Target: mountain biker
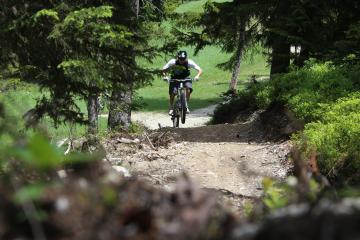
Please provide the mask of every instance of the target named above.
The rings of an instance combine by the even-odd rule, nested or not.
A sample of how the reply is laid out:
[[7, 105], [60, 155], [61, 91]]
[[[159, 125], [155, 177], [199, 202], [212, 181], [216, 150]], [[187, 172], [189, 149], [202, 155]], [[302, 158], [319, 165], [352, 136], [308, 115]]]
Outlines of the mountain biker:
[[[193, 68], [197, 70], [197, 74], [194, 78], [194, 81], [198, 81], [202, 73], [202, 69], [192, 60], [187, 58], [187, 52], [182, 50], [177, 53], [176, 59], [171, 59], [162, 69], [165, 81], [169, 81], [168, 73], [170, 72], [171, 79], [185, 79], [190, 76], [190, 72], [189, 68]], [[180, 84], [181, 83], [175, 82], [170, 82], [169, 89], [169, 104], [170, 102], [169, 111], [169, 115], [172, 115], [173, 111], [173, 106], [175, 95], [177, 94], [177, 90]], [[188, 102], [190, 100], [190, 96], [193, 90], [192, 87], [192, 83], [193, 82], [189, 81], [184, 83], [184, 87], [186, 88], [186, 96]], [[190, 113], [189, 107], [186, 106], [187, 113]]]

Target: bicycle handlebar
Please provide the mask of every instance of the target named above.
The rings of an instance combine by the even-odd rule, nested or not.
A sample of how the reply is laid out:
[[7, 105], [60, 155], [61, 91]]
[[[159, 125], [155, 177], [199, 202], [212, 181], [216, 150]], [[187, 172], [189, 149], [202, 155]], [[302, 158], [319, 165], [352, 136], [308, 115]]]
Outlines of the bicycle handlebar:
[[192, 78], [187, 78], [183, 79], [170, 79], [169, 82], [183, 82], [190, 81], [194, 81], [194, 79]]

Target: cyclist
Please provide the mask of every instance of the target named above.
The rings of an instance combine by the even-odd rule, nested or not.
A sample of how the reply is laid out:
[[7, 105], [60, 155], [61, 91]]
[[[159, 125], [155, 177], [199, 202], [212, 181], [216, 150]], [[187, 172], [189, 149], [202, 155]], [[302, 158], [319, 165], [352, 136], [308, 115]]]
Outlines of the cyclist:
[[[190, 72], [189, 68], [193, 68], [197, 71], [197, 75], [194, 77], [194, 81], [198, 81], [202, 73], [202, 69], [192, 60], [187, 58], [187, 51], [178, 51], [176, 59], [171, 59], [162, 69], [164, 77], [164, 80], [169, 81], [168, 73], [170, 72], [171, 79], [184, 79], [190, 76]], [[173, 111], [173, 105], [175, 96], [177, 93], [177, 89], [181, 83], [175, 82], [170, 82], [169, 89], [169, 115], [172, 115]], [[192, 83], [193, 82], [189, 81], [184, 83], [184, 87], [186, 88], [186, 96], [188, 102], [190, 100], [190, 96], [193, 90], [192, 87]], [[190, 113], [189, 107], [186, 106], [187, 113]]]

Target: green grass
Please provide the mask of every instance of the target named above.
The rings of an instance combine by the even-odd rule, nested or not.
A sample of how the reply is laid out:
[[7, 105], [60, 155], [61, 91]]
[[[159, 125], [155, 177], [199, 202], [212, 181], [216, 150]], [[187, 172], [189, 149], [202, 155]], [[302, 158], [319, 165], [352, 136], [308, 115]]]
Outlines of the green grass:
[[[73, 125], [66, 123], [68, 124], [62, 124], [56, 128], [53, 127], [51, 122], [49, 119], [45, 119], [43, 123], [48, 132], [49, 135], [53, 141], [57, 141], [64, 138], [65, 137], [69, 137], [78, 138], [86, 135], [87, 131], [87, 127], [83, 125], [77, 124], [73, 124]], [[107, 130], [107, 118], [105, 118], [99, 117], [98, 122], [99, 131], [100, 135], [105, 134]]]
[[[30, 85], [20, 89], [3, 92], [0, 96], [0, 102], [4, 104], [6, 113], [9, 119], [16, 119], [16, 124], [19, 130], [24, 128], [24, 124], [22, 120], [22, 117], [25, 113], [36, 105], [36, 99], [42, 96], [42, 94], [37, 87]], [[40, 127], [46, 130], [50, 138], [54, 141], [60, 140], [62, 138], [71, 136], [76, 137], [85, 136], [87, 127], [79, 124], [72, 125], [70, 124], [62, 124], [55, 128], [51, 120], [47, 116], [40, 122]], [[107, 125], [107, 119], [103, 118], [99, 118], [99, 126], [100, 132], [105, 132]], [[86, 107], [85, 102], [79, 100], [78, 104], [82, 112], [86, 112]]]
[[[199, 13], [203, 12], [203, 8], [204, 4], [209, 0], [200, 0], [198, 1], [188, 1], [183, 3], [185, 4], [180, 5], [176, 10], [177, 13], [194, 12]], [[232, 2], [232, 0], [213, 0], [213, 2]]]

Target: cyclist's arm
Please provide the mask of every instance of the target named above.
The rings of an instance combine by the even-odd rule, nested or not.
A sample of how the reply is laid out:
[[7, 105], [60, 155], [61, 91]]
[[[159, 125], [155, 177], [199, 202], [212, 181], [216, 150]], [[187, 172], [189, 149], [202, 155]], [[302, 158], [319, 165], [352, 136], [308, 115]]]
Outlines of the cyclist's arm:
[[199, 79], [201, 74], [202, 74], [202, 69], [200, 68], [199, 67], [197, 75], [193, 78], [195, 78]]
[[188, 62], [188, 66], [195, 69], [195, 71], [196, 69], [198, 73], [197, 74], [195, 77], [195, 78], [199, 78], [202, 73], [202, 70], [193, 60], [189, 59]]
[[171, 59], [170, 61], [163, 66], [162, 70], [163, 76], [167, 76], [168, 71], [172, 66], [176, 64], [176, 60], [175, 59]]

